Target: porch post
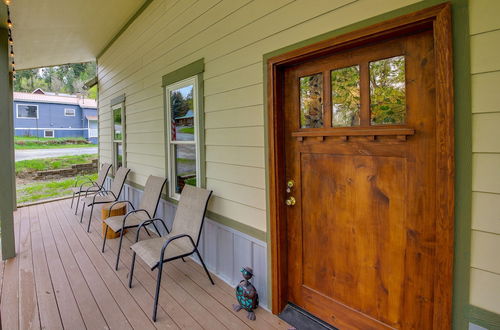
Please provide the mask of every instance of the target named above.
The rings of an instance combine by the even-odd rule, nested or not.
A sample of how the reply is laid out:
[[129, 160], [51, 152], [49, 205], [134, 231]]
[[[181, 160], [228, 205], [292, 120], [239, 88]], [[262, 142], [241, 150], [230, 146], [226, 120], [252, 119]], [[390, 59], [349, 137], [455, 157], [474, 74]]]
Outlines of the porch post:
[[13, 220], [13, 216], [15, 189], [15, 182], [13, 179], [14, 171], [13, 132], [12, 83], [12, 78], [9, 71], [10, 64], [8, 42], [8, 30], [1, 26], [0, 31], [0, 215], [2, 259], [8, 259], [15, 256], [15, 242]]

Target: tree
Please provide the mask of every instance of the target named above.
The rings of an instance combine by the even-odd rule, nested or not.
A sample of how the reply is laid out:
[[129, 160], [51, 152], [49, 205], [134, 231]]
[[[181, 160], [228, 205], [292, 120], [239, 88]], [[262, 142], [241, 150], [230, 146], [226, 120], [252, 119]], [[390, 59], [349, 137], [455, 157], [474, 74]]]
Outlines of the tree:
[[48, 92], [73, 94], [78, 93], [88, 97], [92, 96], [96, 98], [96, 90], [90, 92], [84, 89], [85, 82], [96, 76], [96, 62], [88, 62], [86, 63], [79, 63], [50, 67], [37, 69], [21, 70], [16, 73], [16, 80], [14, 84], [14, 90], [21, 92], [31, 92], [36, 89], [40, 88]]

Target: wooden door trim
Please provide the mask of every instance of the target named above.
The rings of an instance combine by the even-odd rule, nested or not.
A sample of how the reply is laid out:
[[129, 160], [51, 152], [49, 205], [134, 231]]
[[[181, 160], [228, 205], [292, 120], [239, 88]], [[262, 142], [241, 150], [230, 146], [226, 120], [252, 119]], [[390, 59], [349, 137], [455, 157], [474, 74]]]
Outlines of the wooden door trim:
[[434, 318], [433, 323], [435, 328], [451, 328], [451, 313], [453, 273], [454, 203], [454, 123], [451, 7], [450, 3], [445, 3], [379, 23], [374, 25], [270, 58], [267, 62], [268, 154], [270, 231], [272, 295], [272, 312], [278, 314], [287, 304], [287, 281], [286, 222], [284, 206], [285, 186], [286, 179], [284, 175], [285, 162], [282, 99], [282, 85], [283, 69], [287, 66], [341, 50], [391, 37], [399, 36], [423, 29], [433, 29], [436, 66], [436, 117], [437, 167], [436, 174], [437, 190], [436, 207], [437, 211], [436, 228], [436, 258], [437, 262], [434, 289]]

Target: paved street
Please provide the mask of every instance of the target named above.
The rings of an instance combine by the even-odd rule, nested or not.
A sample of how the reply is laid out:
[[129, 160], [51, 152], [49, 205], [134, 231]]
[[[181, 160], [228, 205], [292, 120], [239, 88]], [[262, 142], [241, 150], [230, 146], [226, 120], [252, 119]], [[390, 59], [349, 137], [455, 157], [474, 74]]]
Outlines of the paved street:
[[97, 154], [99, 148], [95, 147], [89, 148], [72, 148], [50, 149], [33, 149], [15, 150], [15, 157], [16, 161], [32, 159], [46, 158], [53, 157], [65, 156], [87, 154]]

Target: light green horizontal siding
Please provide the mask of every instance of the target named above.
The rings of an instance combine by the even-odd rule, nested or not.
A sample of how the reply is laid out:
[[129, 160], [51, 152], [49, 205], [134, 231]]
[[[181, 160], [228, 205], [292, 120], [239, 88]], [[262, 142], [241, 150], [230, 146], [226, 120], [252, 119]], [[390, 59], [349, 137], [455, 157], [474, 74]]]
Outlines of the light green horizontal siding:
[[154, 0], [100, 58], [98, 67], [101, 141], [101, 161], [111, 161], [110, 125], [109, 102], [118, 95], [126, 94], [126, 110], [127, 166], [133, 170], [130, 180], [143, 186], [149, 174], [165, 175], [162, 77], [203, 57], [205, 62], [204, 81], [205, 141], [207, 187], [214, 190], [215, 197], [210, 206], [211, 211], [262, 231], [266, 231], [264, 110], [263, 75], [263, 54], [347, 25], [417, 2], [413, 0], [376, 1], [370, 0], [318, 0], [313, 2], [304, 0], [202, 0]]
[[472, 90], [473, 170], [472, 184], [473, 188], [472, 203], [471, 271], [470, 303], [485, 310], [500, 314], [500, 260], [498, 256], [500, 249], [500, 116], [500, 21], [497, 16], [500, 11], [500, 1], [494, 0], [471, 0], [470, 5], [471, 58]]

